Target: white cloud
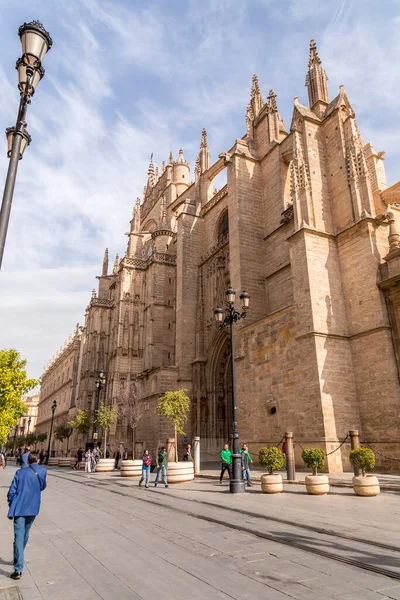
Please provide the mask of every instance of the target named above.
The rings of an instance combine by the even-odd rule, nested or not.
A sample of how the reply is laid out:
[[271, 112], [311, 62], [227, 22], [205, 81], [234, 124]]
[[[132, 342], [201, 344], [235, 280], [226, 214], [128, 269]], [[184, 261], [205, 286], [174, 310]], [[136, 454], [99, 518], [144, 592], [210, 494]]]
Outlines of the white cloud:
[[[29, 108], [28, 121], [33, 140], [20, 164], [3, 269], [0, 275], [0, 345], [15, 346], [27, 357], [34, 376], [57, 350], [83, 314], [102, 261], [104, 246], [123, 254], [132, 206], [145, 185], [149, 156], [153, 150], [158, 164], [182, 146], [192, 166], [198, 149], [202, 126], [207, 128], [213, 159], [245, 132], [245, 113], [253, 72], [258, 72], [264, 96], [272, 86], [278, 94], [278, 105], [286, 123], [290, 123], [294, 94], [305, 100], [304, 76], [308, 65], [308, 39], [315, 36], [329, 79], [331, 98], [343, 82], [358, 114], [362, 136], [379, 150], [387, 149], [387, 164], [394, 180], [395, 164], [390, 154], [398, 151], [392, 123], [384, 115], [396, 113], [399, 107], [400, 76], [396, 68], [399, 52], [399, 18], [389, 19], [382, 37], [373, 0], [366, 0], [361, 14], [357, 2], [345, 0], [316, 3], [310, 0], [293, 0], [283, 3], [270, 0], [244, 0], [238, 4], [228, 0], [199, 0], [143, 3], [129, 0], [59, 0], [63, 10], [54, 11], [54, 1], [32, 0], [32, 9], [46, 25], [47, 19], [54, 25], [54, 46], [45, 61], [46, 73]], [[12, 49], [5, 39], [0, 57], [0, 129], [13, 124], [18, 101]], [[14, 0], [15, 11], [26, 11], [24, 0]], [[0, 158], [0, 182], [5, 178], [6, 160]]]

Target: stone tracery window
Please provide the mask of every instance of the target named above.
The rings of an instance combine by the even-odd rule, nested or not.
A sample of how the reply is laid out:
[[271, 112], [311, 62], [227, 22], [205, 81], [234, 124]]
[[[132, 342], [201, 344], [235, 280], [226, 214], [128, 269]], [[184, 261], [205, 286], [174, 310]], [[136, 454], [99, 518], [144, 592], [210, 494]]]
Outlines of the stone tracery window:
[[227, 240], [229, 235], [229, 219], [228, 210], [224, 210], [222, 214], [219, 219], [217, 230], [217, 233], [218, 243], [221, 243]]

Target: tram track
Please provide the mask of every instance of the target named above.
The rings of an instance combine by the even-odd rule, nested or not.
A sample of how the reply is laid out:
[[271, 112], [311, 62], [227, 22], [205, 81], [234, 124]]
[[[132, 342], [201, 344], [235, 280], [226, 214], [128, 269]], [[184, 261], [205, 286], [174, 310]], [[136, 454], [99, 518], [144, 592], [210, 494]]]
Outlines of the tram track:
[[[52, 471], [50, 475], [97, 489], [101, 488], [105, 491], [178, 513], [244, 533], [314, 555], [345, 564], [366, 571], [396, 580], [400, 580], [400, 560], [396, 555], [400, 552], [399, 547], [315, 526], [296, 523], [284, 518], [261, 515], [257, 513], [239, 508], [224, 507], [212, 502], [183, 498], [170, 493], [152, 490], [151, 494], [128, 487], [122, 483], [111, 481], [81, 481]], [[272, 526], [283, 525], [289, 529], [285, 532], [274, 532], [262, 530], [267, 525]], [[186, 504], [182, 507], [161, 502], [168, 499]], [[300, 530], [319, 536], [311, 539], [295, 532]], [[379, 560], [392, 562], [394, 568], [387, 568], [379, 564]], [[195, 511], [188, 507], [188, 503], [201, 506], [206, 510]], [[350, 557], [345, 554], [357, 553], [365, 556], [364, 560]], [[241, 522], [235, 522], [235, 517], [251, 519], [245, 523]], [[349, 544], [345, 547], [340, 547], [337, 540], [342, 540]], [[336, 547], [336, 551], [324, 549], [321, 545]], [[388, 551], [396, 556], [391, 556], [384, 555], [381, 551]], [[370, 547], [376, 548], [379, 552], [371, 553]], [[125, 490], [115, 489], [115, 485]], [[213, 509], [213, 514], [209, 514], [209, 509]]]

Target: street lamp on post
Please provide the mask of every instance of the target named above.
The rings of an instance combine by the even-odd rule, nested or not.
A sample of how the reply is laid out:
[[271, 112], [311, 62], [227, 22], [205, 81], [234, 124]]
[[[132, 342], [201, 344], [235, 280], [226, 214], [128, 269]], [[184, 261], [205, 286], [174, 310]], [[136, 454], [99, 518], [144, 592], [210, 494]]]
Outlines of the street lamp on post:
[[[96, 381], [96, 395], [95, 418], [97, 413], [99, 409], [101, 394], [103, 388], [104, 388], [106, 381], [105, 373], [101, 370], [99, 373], [99, 377]], [[94, 426], [93, 435], [94, 443], [94, 447], [97, 447], [98, 443], [98, 439], [97, 425], [94, 418]]]
[[27, 108], [35, 91], [36, 86], [43, 77], [45, 72], [41, 64], [42, 60], [53, 43], [51, 37], [38, 20], [21, 25], [18, 32], [21, 40], [22, 50], [22, 57], [17, 60], [16, 67], [18, 74], [18, 88], [20, 92], [20, 103], [15, 127], [6, 128], [7, 144], [7, 155], [10, 159], [3, 196], [0, 215], [0, 270], [2, 262], [16, 178], [18, 162], [22, 157], [26, 146], [30, 144], [31, 138], [26, 129], [26, 118]]
[[239, 448], [239, 436], [237, 418], [236, 391], [235, 380], [234, 343], [234, 333], [233, 324], [241, 319], [246, 317], [250, 297], [248, 293], [244, 291], [240, 294], [240, 298], [242, 306], [242, 312], [237, 311], [234, 306], [236, 292], [230, 287], [226, 292], [227, 305], [225, 309], [217, 307], [214, 312], [217, 324], [219, 328], [229, 327], [230, 331], [231, 357], [231, 374], [232, 396], [232, 424], [233, 428], [232, 465], [232, 478], [230, 481], [230, 493], [241, 493], [245, 491], [245, 484], [242, 477], [241, 458]]
[[31, 418], [31, 416], [29, 416], [28, 420], [27, 424], [28, 422], [28, 429], [27, 433], [29, 436], [30, 432]]
[[53, 427], [54, 417], [55, 411], [57, 407], [57, 405], [56, 400], [54, 400], [51, 408], [52, 412], [51, 424], [50, 428], [49, 439], [47, 454], [46, 464], [48, 463], [49, 455], [50, 457], [51, 443], [52, 431]]

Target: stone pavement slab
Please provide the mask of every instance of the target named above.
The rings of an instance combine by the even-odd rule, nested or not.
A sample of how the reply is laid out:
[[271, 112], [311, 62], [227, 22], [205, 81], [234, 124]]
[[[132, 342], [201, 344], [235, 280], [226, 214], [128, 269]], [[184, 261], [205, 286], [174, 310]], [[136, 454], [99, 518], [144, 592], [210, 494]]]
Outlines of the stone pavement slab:
[[[400, 586], [398, 581], [317, 556], [301, 550], [264, 539], [236, 528], [229, 528], [210, 519], [206, 515], [220, 516], [231, 510], [230, 523], [252, 527], [257, 523], [268, 529], [278, 526], [281, 534], [290, 534], [290, 526], [235, 512], [229, 508], [257, 512], [261, 515], [280, 515], [310, 523], [322, 523], [340, 530], [342, 521], [353, 522], [355, 531], [362, 530], [367, 537], [379, 527], [370, 516], [375, 513], [382, 522], [386, 537], [400, 508], [398, 494], [386, 493], [375, 499], [359, 499], [347, 489], [317, 500], [302, 494], [300, 489], [273, 497], [262, 494], [254, 488], [239, 497], [230, 495], [227, 486], [219, 486], [212, 480], [198, 480], [186, 485], [144, 490], [138, 488], [136, 480], [121, 478], [118, 473], [87, 475], [60, 469], [49, 469], [48, 487], [44, 493], [41, 513], [35, 522], [26, 555], [26, 566], [20, 586], [24, 599], [89, 600], [96, 598], [198, 600], [264, 598], [272, 600], [306, 599], [310, 600], [345, 597], [397, 598]], [[8, 577], [11, 572], [12, 523], [4, 518], [0, 521], [0, 587], [15, 585]], [[1, 507], [5, 516], [5, 493], [15, 469], [9, 467], [0, 473]], [[310, 545], [322, 543], [318, 533], [310, 532]], [[200, 520], [194, 514], [205, 515]]]

